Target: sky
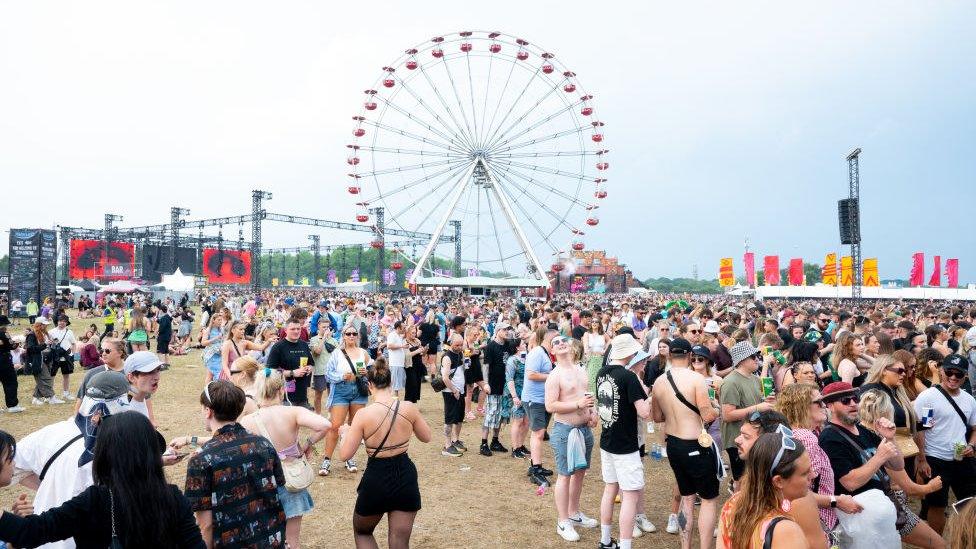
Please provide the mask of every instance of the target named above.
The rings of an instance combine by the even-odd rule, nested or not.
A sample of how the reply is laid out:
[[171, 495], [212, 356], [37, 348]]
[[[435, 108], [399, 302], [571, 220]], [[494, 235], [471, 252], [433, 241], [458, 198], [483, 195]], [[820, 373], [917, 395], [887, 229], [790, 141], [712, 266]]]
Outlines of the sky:
[[[881, 278], [907, 278], [913, 252], [950, 257], [959, 257], [961, 282], [976, 282], [976, 257], [971, 210], [976, 197], [976, 40], [976, 2], [532, 2], [499, 0], [473, 3], [423, 2], [20, 2], [1, 0], [0, 9], [0, 183], [5, 201], [0, 250], [6, 251], [9, 227], [102, 226], [105, 212], [124, 215], [123, 226], [167, 223], [171, 206], [189, 207], [192, 219], [249, 213], [251, 189], [272, 191], [268, 211], [351, 222], [354, 211], [346, 190], [346, 143], [365, 88], [374, 84], [381, 68], [409, 48], [434, 36], [464, 30], [501, 30], [555, 52], [596, 98], [612, 160], [598, 227], [587, 232], [587, 246], [618, 256], [639, 278], [691, 276], [695, 265], [701, 278], [715, 278], [720, 257], [734, 256], [737, 275], [746, 238], [757, 255], [776, 254], [820, 263], [827, 251], [845, 252], [839, 243], [836, 202], [847, 195], [847, 152], [860, 146], [863, 257], [878, 257]], [[321, 234], [324, 243], [366, 242], [366, 235], [264, 223], [265, 247], [307, 245], [310, 232]], [[238, 227], [225, 227], [224, 237], [236, 241]]]

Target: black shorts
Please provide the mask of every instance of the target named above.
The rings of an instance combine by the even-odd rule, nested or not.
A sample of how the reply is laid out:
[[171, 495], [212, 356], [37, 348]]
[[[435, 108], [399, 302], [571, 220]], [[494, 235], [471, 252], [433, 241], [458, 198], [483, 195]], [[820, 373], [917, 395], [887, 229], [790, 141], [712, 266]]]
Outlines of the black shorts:
[[169, 339], [157, 339], [157, 353], [160, 354], [166, 355], [170, 353], [169, 347], [171, 340]]
[[745, 463], [739, 456], [737, 447], [729, 447], [727, 451], [729, 458], [729, 464], [733, 480], [738, 481], [742, 476], [744, 472]]
[[484, 381], [484, 379], [480, 361], [473, 361], [468, 368], [464, 370], [465, 383], [468, 385], [472, 385]]
[[59, 371], [66, 375], [66, 376], [74, 372], [74, 364], [73, 360], [68, 360], [64, 361], [54, 361], [50, 366], [50, 374], [52, 377], [56, 376]]
[[528, 418], [529, 427], [531, 431], [547, 430], [552, 414], [548, 413], [543, 403], [529, 402], [522, 403]]
[[695, 440], [685, 440], [670, 436], [666, 436], [666, 445], [668, 460], [677, 482], [679, 493], [683, 496], [698, 495], [705, 500], [717, 498], [719, 491], [719, 481], [717, 475], [717, 461], [718, 457], [715, 453], [714, 447], [704, 448]]
[[363, 517], [380, 515], [394, 511], [415, 512], [421, 510], [421, 498], [416, 467], [406, 453], [387, 458], [370, 458], [357, 489], [358, 495], [354, 512]]
[[941, 490], [926, 495], [924, 499], [925, 504], [931, 507], [945, 508], [948, 503], [948, 494], [950, 487], [957, 501], [966, 498], [976, 495], [976, 458], [966, 458], [960, 461], [950, 460], [944, 460], [927, 456], [926, 460], [931, 467], [932, 477], [941, 476], [943, 485]]
[[463, 393], [457, 398], [450, 392], [442, 392], [444, 403], [444, 420], [445, 424], [463, 424], [465, 403]]

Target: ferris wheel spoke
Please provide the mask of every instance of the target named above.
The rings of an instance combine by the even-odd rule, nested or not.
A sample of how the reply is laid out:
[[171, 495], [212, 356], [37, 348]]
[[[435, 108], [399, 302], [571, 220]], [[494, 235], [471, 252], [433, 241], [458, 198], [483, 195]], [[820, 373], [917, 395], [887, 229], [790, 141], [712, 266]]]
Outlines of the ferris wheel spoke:
[[529, 140], [506, 146], [500, 149], [496, 148], [492, 150], [492, 155], [502, 152], [506, 152], [518, 149], [524, 147], [544, 143], [570, 135], [581, 133], [589, 128], [589, 126], [581, 126], [565, 130], [549, 135], [540, 138], [536, 138]]
[[[511, 185], [520, 191], [523, 195], [527, 197], [548, 213], [560, 224], [570, 229], [574, 228], [565, 220], [565, 216], [559, 216], [557, 212], [552, 209], [551, 205], [537, 196], [537, 193], [533, 192], [525, 186], [521, 185], [509, 176], [515, 176], [524, 179], [524, 177], [519, 174], [502, 170], [502, 173], [507, 174], [503, 178]], [[574, 198], [557, 191], [556, 194], [559, 194], [574, 202], [573, 204], [587, 206]]]
[[[560, 226], [564, 225], [568, 226], [563, 218], [550, 209], [544, 204], [523, 189], [523, 194], [528, 197], [540, 207], [544, 211], [555, 218], [557, 223], [548, 233], [539, 226], [535, 219], [535, 216], [527, 211], [522, 203], [514, 196], [506, 186], [500, 185], [495, 188], [509, 197], [509, 202], [513, 204], [522, 212], [523, 216], [533, 227], [537, 233], [554, 252], [558, 249], [553, 245], [549, 238]], [[506, 177], [495, 173], [496, 176], [509, 182], [513, 186], [518, 187]]]
[[583, 173], [569, 172], [551, 168], [545, 166], [533, 164], [527, 164], [520, 162], [508, 160], [500, 160], [496, 163], [516, 168], [536, 172], [541, 172], [567, 178], [574, 181], [581, 181], [591, 178]]
[[376, 121], [364, 120], [363, 124], [375, 127], [375, 128], [397, 134], [410, 139], [418, 141], [447, 150], [464, 154], [466, 151], [445, 144], [438, 141], [403, 130]]
[[417, 68], [433, 91], [439, 102], [454, 124], [456, 132], [463, 137], [463, 139], [469, 148], [474, 149], [474, 143], [471, 137], [464, 133], [464, 129], [456, 118], [452, 110], [447, 104], [437, 85], [433, 81], [428, 73], [425, 69], [423, 63]]
[[524, 182], [524, 184], [533, 186], [542, 191], [551, 193], [567, 201], [572, 205], [584, 207], [588, 206], [589, 204], [570, 194], [556, 187], [547, 184], [532, 177], [505, 166], [493, 166], [493, 168], [501, 171]]
[[454, 176], [454, 174], [467, 166], [450, 166], [437, 172], [417, 179], [407, 183], [397, 188], [384, 192], [377, 186], [380, 191], [378, 194], [363, 199], [367, 202], [372, 202], [376, 200], [389, 198], [399, 193], [431, 180], [435, 179], [445, 174], [449, 174], [448, 179]]
[[[483, 107], [481, 115], [481, 133], [476, 138], [479, 146], [484, 143], [485, 134], [487, 130], [486, 124], [488, 99], [490, 85], [492, 81], [491, 77], [493, 66], [494, 56], [490, 56], [488, 66], [487, 76], [484, 80], [485, 84]], [[512, 64], [512, 68], [514, 71], [514, 64]]]
[[531, 110], [523, 114], [519, 119], [514, 122], [506, 132], [498, 136], [492, 144], [492, 148], [497, 148], [511, 142], [520, 137], [529, 133], [562, 115], [573, 110], [575, 107], [584, 103], [581, 99], [575, 102], [566, 104], [558, 110], [537, 120], [526, 127], [509, 136], [507, 132], [514, 128], [531, 113]]
[[475, 105], [475, 99], [473, 78], [471, 68], [470, 55], [466, 53], [466, 59], [467, 63], [470, 97], [473, 131], [472, 136], [477, 144], [479, 134], [478, 127], [477, 113]]
[[447, 165], [457, 165], [467, 163], [467, 160], [457, 159], [450, 159], [403, 166], [398, 166], [394, 168], [389, 168], [361, 173], [360, 177], [372, 177], [380, 175], [384, 175], [394, 173], [399, 173]]
[[[506, 113], [493, 130], [487, 141], [486, 149], [490, 150], [497, 139], [496, 135], [498, 135], [500, 129], [514, 110], [516, 106], [528, 90], [541, 71], [537, 70], [527, 82], [510, 106]], [[559, 83], [552, 87], [537, 101], [536, 105], [544, 101], [558, 89]], [[507, 133], [508, 129], [501, 134]]]
[[576, 150], [571, 150], [568, 151], [534, 152], [507, 154], [491, 154], [488, 160], [503, 159], [528, 158], [566, 157], [593, 156], [599, 156], [598, 151]]
[[[491, 136], [489, 133], [493, 127], [499, 110], [501, 109], [501, 105], [506, 93], [515, 69], [516, 65], [511, 62], [509, 71], [502, 89], [499, 93], [498, 100], [492, 113], [491, 120], [484, 128], [486, 136], [480, 143], [480, 145], [485, 145]], [[487, 92], [486, 94], [486, 103], [487, 101]], [[487, 89], [487, 82], [486, 84], [486, 91]]]
[[441, 57], [441, 63], [448, 78], [457, 103], [461, 118], [464, 122], [469, 139], [473, 144], [475, 141], [474, 134], [470, 125], [468, 119], [455, 83], [454, 76], [447, 64], [446, 58]]
[[502, 250], [502, 245], [501, 238], [495, 213], [497, 209], [501, 209], [499, 204], [499, 208], [491, 207], [490, 193], [487, 187], [483, 190], [485, 190], [486, 199], [489, 205], [488, 210], [490, 214], [490, 217], [497, 247], [497, 251], [501, 262], [502, 271], [506, 273], [508, 272], [505, 263], [505, 257]]
[[[427, 109], [447, 132], [446, 134], [436, 128], [431, 124], [415, 114], [380, 96], [379, 100], [387, 106], [405, 116], [413, 122], [433, 133], [452, 144], [462, 148], [466, 145], [463, 138], [450, 130], [449, 126], [433, 112]], [[404, 81], [400, 80], [402, 85], [422, 106], [427, 107], [425, 103], [413, 94], [411, 89], [407, 88]]]
[[[416, 232], [420, 232], [421, 228], [428, 221], [428, 217], [433, 217], [434, 212], [437, 212], [444, 202], [453, 196], [456, 192], [460, 190], [460, 186], [467, 185], [466, 176], [471, 166], [467, 166], [468, 169], [463, 172], [457, 182], [450, 184], [450, 188], [440, 193], [439, 199], [432, 208], [426, 209], [432, 215], [423, 217], [417, 225], [410, 230]], [[405, 212], [410, 210], [409, 207], [401, 210], [393, 219], [400, 219]], [[437, 193], [429, 193], [428, 196], [437, 196]], [[445, 182], [450, 181], [449, 177]]]
[[389, 147], [359, 146], [359, 150], [362, 151], [411, 155], [456, 158], [467, 158], [467, 154], [448, 152], [429, 151], [420, 149], [412, 149]]

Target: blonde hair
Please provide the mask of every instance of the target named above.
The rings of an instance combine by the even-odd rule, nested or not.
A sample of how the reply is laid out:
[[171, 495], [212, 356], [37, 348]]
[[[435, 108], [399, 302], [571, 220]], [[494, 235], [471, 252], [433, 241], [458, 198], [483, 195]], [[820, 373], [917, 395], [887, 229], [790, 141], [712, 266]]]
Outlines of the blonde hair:
[[859, 413], [861, 423], [870, 426], [878, 419], [885, 418], [889, 420], [893, 420], [894, 409], [890, 398], [882, 390], [872, 389], [865, 392], [860, 396]]
[[795, 383], [782, 388], [777, 399], [776, 408], [787, 420], [792, 428], [803, 428], [808, 429], [812, 428], [812, 423], [810, 411], [810, 407], [813, 402], [813, 394], [817, 390], [817, 386], [807, 383]]
[[285, 385], [281, 374], [276, 370], [269, 368], [265, 368], [257, 373], [254, 386], [256, 398], [260, 400], [273, 401], [279, 401], [278, 395]]
[[964, 504], [958, 514], [949, 520], [946, 532], [947, 546], [953, 548], [963, 548], [976, 547], [976, 528], [973, 527], [976, 522], [976, 506], [972, 500], [968, 503]]
[[232, 376], [231, 381], [239, 387], [244, 388], [249, 387], [255, 383], [256, 373], [261, 366], [254, 358], [249, 355], [245, 355], [238, 358], [233, 361], [230, 367], [231, 371], [237, 371]]
[[[894, 399], [905, 412], [908, 426], [914, 434], [918, 419], [913, 406], [906, 389], [904, 381], [902, 384], [892, 389]], [[908, 369], [907, 365], [903, 363], [892, 355], [879, 355], [875, 359], [873, 364], [866, 377], [865, 383], [880, 383], [885, 370], [898, 363], [902, 363], [903, 368]], [[903, 380], [908, 378], [906, 375]]]

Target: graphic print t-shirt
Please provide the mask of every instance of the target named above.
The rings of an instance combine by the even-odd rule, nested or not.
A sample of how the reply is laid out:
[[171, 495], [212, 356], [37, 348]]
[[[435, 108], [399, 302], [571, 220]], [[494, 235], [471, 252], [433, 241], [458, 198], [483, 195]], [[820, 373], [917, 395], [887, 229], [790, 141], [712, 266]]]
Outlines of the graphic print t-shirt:
[[648, 398], [635, 373], [618, 364], [606, 364], [598, 373], [596, 380], [597, 411], [602, 425], [600, 444], [601, 449], [614, 454], [628, 454], [638, 451], [638, 420], [634, 402]]

